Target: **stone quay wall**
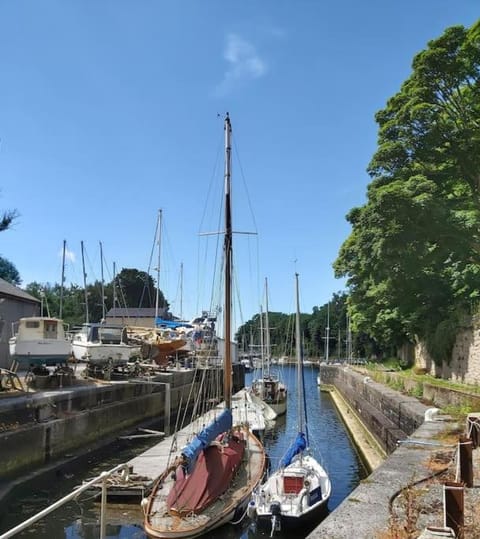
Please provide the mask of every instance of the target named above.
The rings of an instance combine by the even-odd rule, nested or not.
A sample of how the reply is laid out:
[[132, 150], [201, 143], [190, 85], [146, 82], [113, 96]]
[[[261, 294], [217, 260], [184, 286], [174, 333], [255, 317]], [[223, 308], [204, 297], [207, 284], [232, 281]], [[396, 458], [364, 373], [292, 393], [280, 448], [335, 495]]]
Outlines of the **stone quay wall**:
[[[143, 381], [117, 382], [83, 386], [73, 386], [52, 391], [40, 391], [0, 399], [0, 451], [2, 458], [0, 465], [0, 481], [11, 479], [77, 453], [81, 453], [111, 442], [121, 433], [134, 429], [137, 425], [165, 421], [166, 407], [170, 402], [170, 421], [174, 421], [179, 409], [190, 408], [195, 400], [213, 383], [217, 384], [223, 375], [222, 369], [209, 369], [205, 372], [191, 370], [160, 373], [153, 382]], [[234, 390], [244, 385], [244, 368], [234, 370]]]
[[350, 368], [337, 366], [320, 366], [322, 383], [333, 385], [340, 393], [364, 424], [369, 431], [387, 454], [391, 453], [398, 447], [398, 441], [406, 438], [410, 435], [423, 423], [427, 407], [421, 403], [414, 397], [406, 396], [374, 381], [369, 377]]

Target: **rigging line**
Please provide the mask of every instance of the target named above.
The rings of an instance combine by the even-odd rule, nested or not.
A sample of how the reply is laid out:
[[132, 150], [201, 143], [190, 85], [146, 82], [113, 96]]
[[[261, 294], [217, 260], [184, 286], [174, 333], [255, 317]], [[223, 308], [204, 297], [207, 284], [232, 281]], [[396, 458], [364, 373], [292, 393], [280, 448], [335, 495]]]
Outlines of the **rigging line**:
[[232, 137], [233, 141], [233, 145], [235, 150], [235, 154], [239, 167], [240, 174], [242, 178], [245, 191], [247, 196], [247, 200], [250, 211], [254, 226], [255, 233], [258, 233], [258, 229], [256, 223], [255, 216], [251, 202], [251, 197], [250, 197], [241, 162], [239, 152], [237, 146], [235, 137]]

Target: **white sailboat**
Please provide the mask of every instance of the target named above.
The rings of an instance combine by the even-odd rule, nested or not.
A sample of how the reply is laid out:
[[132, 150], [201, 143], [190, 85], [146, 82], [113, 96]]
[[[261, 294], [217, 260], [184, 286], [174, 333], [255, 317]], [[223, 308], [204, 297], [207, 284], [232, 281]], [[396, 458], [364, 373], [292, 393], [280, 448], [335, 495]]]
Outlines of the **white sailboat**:
[[232, 402], [231, 314], [232, 282], [232, 225], [231, 202], [231, 124], [227, 113], [225, 120], [225, 181], [224, 284], [224, 335], [225, 339], [223, 389], [225, 408], [215, 412], [212, 422], [194, 436], [189, 444], [176, 454], [172, 454], [172, 460], [156, 482], [149, 497], [142, 503], [145, 512], [144, 527], [148, 536], [155, 538], [192, 538], [205, 534], [234, 519], [236, 515], [244, 512], [254, 489], [260, 482], [264, 472], [265, 456], [263, 446], [245, 423], [233, 425]]
[[285, 526], [298, 527], [316, 522], [327, 509], [327, 505], [331, 492], [331, 483], [327, 473], [321, 464], [310, 454], [306, 415], [302, 370], [303, 366], [302, 360], [298, 282], [298, 273], [295, 277], [296, 287], [296, 349], [297, 371], [297, 414], [298, 428], [294, 440], [281, 461], [278, 469], [272, 473], [264, 483], [255, 491], [249, 508], [251, 513], [255, 512], [258, 522], [271, 523], [271, 534]]
[[[265, 354], [262, 353], [262, 374], [260, 378], [256, 379], [252, 383], [252, 397], [262, 402], [264, 406], [270, 408], [269, 415], [274, 415], [274, 417], [285, 414], [287, 409], [287, 389], [284, 383], [280, 380], [279, 376], [273, 373], [270, 368], [271, 364], [271, 352], [268, 301], [268, 282], [265, 278], [266, 309], [265, 318]], [[272, 419], [272, 417], [265, 416], [268, 419]]]

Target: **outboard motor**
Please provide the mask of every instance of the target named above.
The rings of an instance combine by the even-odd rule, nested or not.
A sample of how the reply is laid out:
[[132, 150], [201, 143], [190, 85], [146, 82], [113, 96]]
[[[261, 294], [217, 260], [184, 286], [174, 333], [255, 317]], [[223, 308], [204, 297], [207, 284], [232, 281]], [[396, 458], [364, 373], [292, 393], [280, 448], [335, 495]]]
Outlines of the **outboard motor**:
[[281, 507], [279, 502], [274, 502], [270, 505], [271, 521], [271, 532], [270, 537], [273, 537], [274, 533], [281, 530]]

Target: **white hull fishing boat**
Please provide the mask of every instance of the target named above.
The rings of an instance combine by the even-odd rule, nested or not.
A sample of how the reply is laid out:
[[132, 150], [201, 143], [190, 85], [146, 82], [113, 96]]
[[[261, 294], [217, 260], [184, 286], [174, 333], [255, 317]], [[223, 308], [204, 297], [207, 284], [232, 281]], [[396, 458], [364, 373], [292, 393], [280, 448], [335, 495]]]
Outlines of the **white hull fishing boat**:
[[255, 514], [259, 522], [270, 523], [272, 535], [283, 527], [296, 527], [308, 525], [317, 522], [327, 510], [327, 506], [331, 491], [331, 483], [327, 473], [321, 464], [310, 453], [307, 425], [303, 383], [300, 332], [299, 293], [298, 292], [298, 275], [296, 275], [296, 301], [297, 305], [296, 320], [297, 391], [297, 412], [298, 428], [296, 436], [287, 452], [281, 460], [279, 468], [271, 474], [265, 482], [256, 489], [249, 507], [250, 514]]
[[117, 325], [96, 323], [85, 323], [79, 331], [74, 333], [72, 339], [72, 350], [74, 358], [78, 361], [85, 361], [94, 366], [103, 366], [108, 363], [115, 367], [124, 365], [131, 359], [140, 356], [140, 346], [129, 343], [129, 341], [126, 328]]
[[13, 336], [9, 340], [9, 351], [11, 359], [18, 362], [20, 366], [44, 365], [51, 366], [66, 363], [70, 357], [72, 352], [70, 341], [67, 339], [63, 321], [57, 318], [45, 317], [26, 317], [13, 324], [12, 331]]
[[254, 489], [260, 482], [264, 473], [265, 457], [263, 446], [246, 423], [234, 424], [232, 410], [232, 375], [231, 340], [232, 254], [231, 183], [230, 171], [231, 157], [231, 127], [228, 113], [225, 120], [225, 216], [224, 249], [224, 334], [225, 340], [223, 378], [224, 409], [216, 412], [212, 421], [199, 432], [193, 433], [191, 442], [175, 455], [173, 454], [171, 462], [157, 480], [149, 497], [142, 502], [145, 514], [144, 527], [148, 536], [152, 538], [191, 538], [203, 535], [231, 521], [244, 512]]

